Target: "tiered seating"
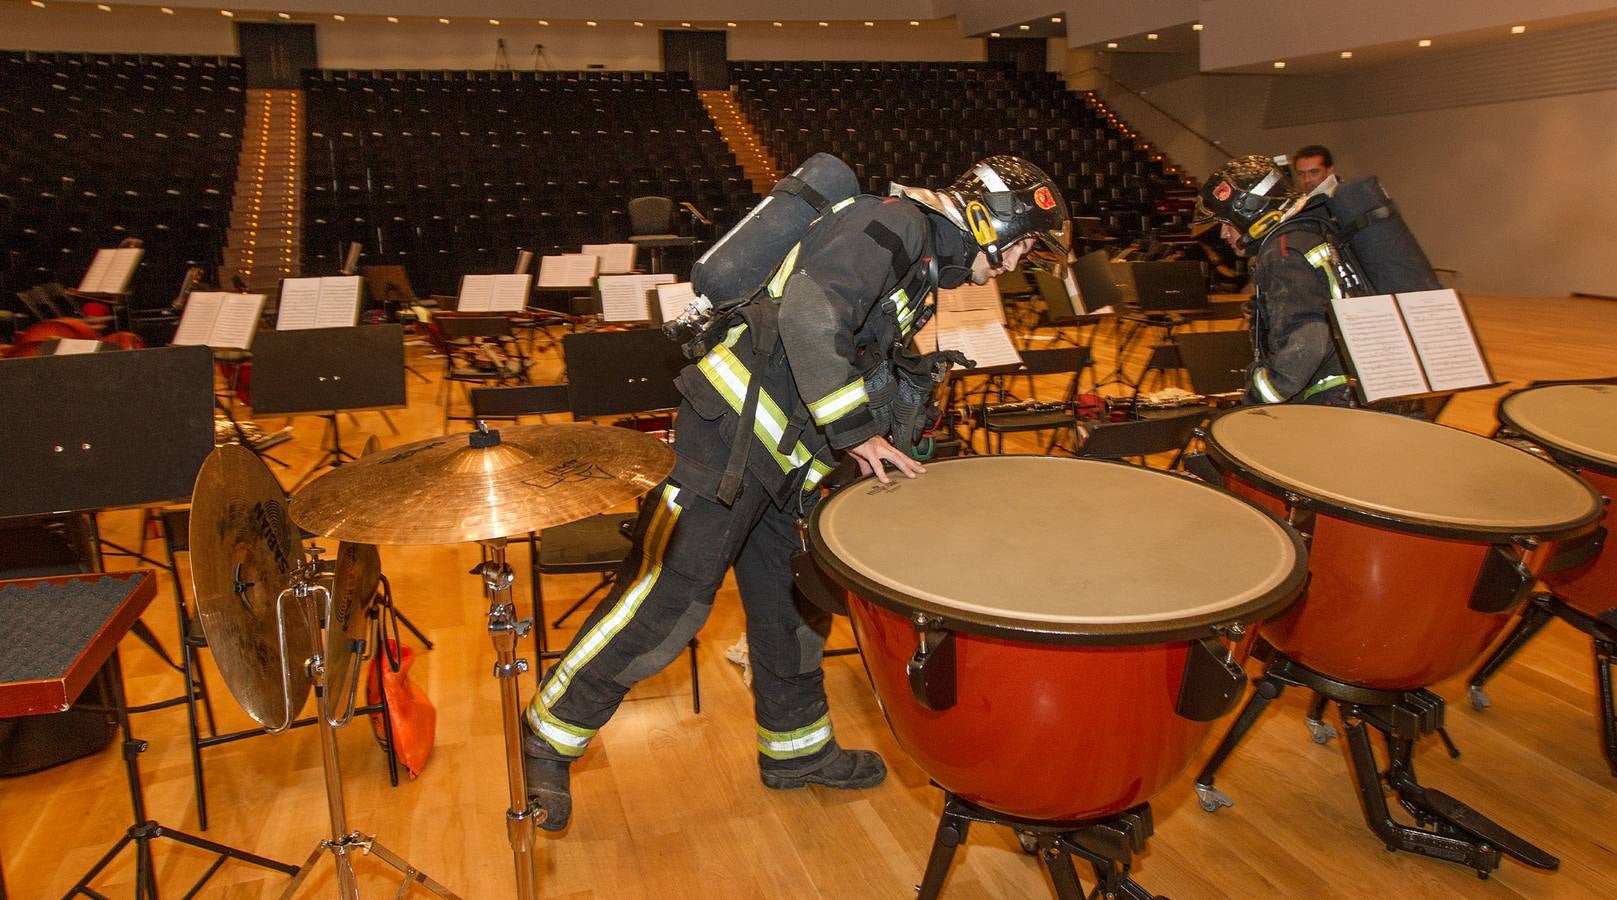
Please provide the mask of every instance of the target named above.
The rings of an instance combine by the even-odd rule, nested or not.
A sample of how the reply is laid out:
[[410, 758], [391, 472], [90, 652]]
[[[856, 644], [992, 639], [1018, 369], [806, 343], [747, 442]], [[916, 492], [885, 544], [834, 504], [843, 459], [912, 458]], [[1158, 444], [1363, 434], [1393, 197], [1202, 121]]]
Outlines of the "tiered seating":
[[1184, 184], [1162, 157], [1102, 111], [1092, 95], [1070, 93], [1052, 72], [1026, 73], [1000, 64], [940, 62], [732, 62], [730, 70], [744, 113], [783, 167], [789, 169], [816, 151], [832, 152], [855, 166], [865, 191], [883, 194], [890, 179], [916, 186], [944, 187], [977, 159], [995, 153], [1013, 153], [1037, 162], [1057, 180], [1076, 216], [1099, 216], [1118, 235], [1131, 236], [1152, 228], [1176, 230], [1186, 225], [1176, 194], [1184, 193]]
[[147, 251], [130, 287], [138, 304], [162, 304], [172, 300], [189, 265], [216, 266], [225, 233], [243, 123], [244, 94], [240, 59], [214, 57], [0, 52], [0, 183], [0, 298], [10, 299], [15, 291], [50, 280], [76, 285], [97, 248], [115, 246], [126, 237], [141, 237]]
[[576, 251], [580, 243], [625, 239], [628, 234], [627, 201], [638, 195], [666, 195], [695, 205], [724, 227], [755, 202], [749, 186], [683, 73], [452, 71], [327, 72], [307, 75], [309, 161], [304, 239], [306, 272], [317, 274], [335, 268], [345, 241], [363, 242], [367, 261], [406, 264], [415, 285], [452, 293], [462, 273], [500, 271], [512, 264], [517, 246], [551, 252]]

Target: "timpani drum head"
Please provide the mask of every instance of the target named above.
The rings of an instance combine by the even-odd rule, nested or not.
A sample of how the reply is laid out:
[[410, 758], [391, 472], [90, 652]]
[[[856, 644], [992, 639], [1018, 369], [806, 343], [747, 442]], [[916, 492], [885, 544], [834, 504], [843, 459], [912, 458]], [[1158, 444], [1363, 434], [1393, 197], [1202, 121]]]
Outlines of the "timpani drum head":
[[1617, 384], [1582, 383], [1553, 385], [1531, 388], [1510, 395], [1502, 402], [1499, 414], [1502, 421], [1513, 430], [1534, 440], [1559, 459], [1569, 464], [1596, 469], [1607, 474], [1617, 475]]
[[929, 464], [927, 473], [913, 480], [898, 477], [888, 486], [867, 478], [832, 495], [814, 512], [814, 556], [840, 583], [882, 606], [937, 615], [959, 630], [1069, 643], [1133, 643], [1209, 634], [1209, 625], [1257, 621], [1289, 602], [1302, 589], [1307, 559], [1296, 533], [1266, 511], [1206, 484], [1162, 472], [1107, 461], [1029, 456], [954, 458]]
[[1235, 409], [1216, 418], [1208, 429], [1208, 449], [1245, 479], [1333, 507], [1351, 517], [1365, 518], [1398, 529], [1454, 537], [1551, 536], [1581, 529], [1600, 517], [1600, 498], [1577, 477], [1526, 452], [1468, 432], [1423, 421], [1365, 410], [1305, 405], [1276, 405]]

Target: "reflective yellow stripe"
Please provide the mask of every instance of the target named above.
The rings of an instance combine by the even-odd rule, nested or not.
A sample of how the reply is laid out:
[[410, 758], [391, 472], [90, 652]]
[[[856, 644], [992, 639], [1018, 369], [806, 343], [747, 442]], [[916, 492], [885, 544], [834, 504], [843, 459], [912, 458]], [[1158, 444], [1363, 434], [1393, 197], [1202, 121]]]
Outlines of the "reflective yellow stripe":
[[837, 389], [819, 400], [808, 404], [808, 408], [815, 421], [821, 425], [830, 424], [866, 402], [868, 398], [862, 377]]
[[[575, 644], [560, 661], [541, 691], [535, 694], [529, 705], [528, 719], [533, 726], [537, 717], [543, 724], [550, 709], [561, 699], [577, 672], [600, 652], [632, 619], [658, 579], [667, 545], [682, 508], [677, 502], [678, 488], [668, 483], [653, 502], [658, 505], [652, 514], [642, 546], [642, 560], [634, 579], [611, 610]], [[566, 747], [558, 746], [557, 750], [564, 753], [570, 752]], [[543, 727], [536, 727], [535, 731], [544, 736]]]
[[[732, 328], [724, 343], [712, 350], [698, 362], [698, 367], [735, 412], [742, 412], [751, 375], [731, 349], [745, 328], [744, 324]], [[778, 403], [766, 391], [760, 390], [753, 428], [756, 436], [784, 472], [790, 472], [810, 461], [813, 455], [801, 441], [797, 442], [790, 455], [783, 455], [777, 448], [785, 432], [787, 419]]]
[[1254, 371], [1253, 378], [1254, 387], [1260, 399], [1267, 403], [1278, 403], [1286, 399], [1274, 387], [1271, 382], [1266, 368], [1260, 367]]
[[834, 204], [831, 208], [831, 213], [839, 212], [856, 201], [857, 197], [849, 197]]
[[830, 742], [833, 732], [829, 716], [825, 715], [808, 726], [786, 732], [776, 732], [758, 727], [758, 745], [760, 753], [777, 760], [803, 757], [818, 752]]
[[832, 471], [832, 466], [817, 459], [810, 461], [810, 470], [805, 476], [803, 488], [805, 492], [816, 488], [826, 475]]
[[1332, 389], [1347, 384], [1347, 379], [1345, 375], [1335, 375], [1324, 377], [1317, 381], [1302, 392], [1299, 399], [1306, 400], [1318, 394]]
[[793, 246], [768, 284], [768, 292], [773, 299], [781, 297], [786, 283], [794, 267], [802, 244], [798, 243]]
[[1322, 243], [1304, 252], [1305, 259], [1312, 265], [1324, 273], [1333, 299], [1343, 299], [1344, 295], [1332, 264], [1332, 251], [1329, 243]]
[[907, 332], [914, 319], [915, 311], [909, 303], [907, 292], [901, 288], [891, 296], [895, 304], [895, 309], [901, 330]]
[[571, 725], [560, 720], [536, 704], [531, 704], [526, 711], [527, 721], [531, 730], [540, 736], [559, 753], [571, 757], [581, 756], [598, 729], [589, 729]]

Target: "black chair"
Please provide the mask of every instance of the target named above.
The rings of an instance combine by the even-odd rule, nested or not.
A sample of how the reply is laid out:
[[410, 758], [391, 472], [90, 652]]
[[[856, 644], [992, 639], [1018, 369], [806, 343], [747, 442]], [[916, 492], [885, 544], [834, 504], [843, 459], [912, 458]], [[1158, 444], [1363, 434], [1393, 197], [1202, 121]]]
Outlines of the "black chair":
[[[998, 392], [998, 404], [989, 404], [990, 392], [985, 392], [978, 405], [975, 424], [985, 432], [984, 452], [1002, 453], [1004, 434], [1049, 431], [1055, 432], [1045, 452], [1055, 449], [1061, 431], [1072, 431], [1075, 448], [1079, 442], [1076, 417], [1072, 403], [1076, 396], [1082, 371], [1090, 365], [1090, 355], [1086, 347], [1021, 350], [1024, 372], [1018, 373], [1033, 376], [1070, 374], [1071, 378], [1064, 392], [1064, 399], [1042, 408], [994, 410], [993, 405], [1004, 405], [1009, 398], [1005, 391]], [[996, 444], [990, 449], [990, 439]]]
[[[530, 593], [536, 624], [539, 660], [560, 659], [562, 652], [549, 650], [541, 576], [598, 573], [599, 581], [548, 625], [559, 629], [564, 621], [604, 589], [613, 585], [618, 569], [632, 547], [632, 533], [639, 513], [607, 513], [529, 533], [526, 539], [530, 549]], [[471, 389], [472, 416], [477, 419], [516, 421], [520, 416], [571, 413], [568, 383]], [[700, 713], [699, 679], [696, 655], [697, 639], [690, 640], [689, 647], [693, 709]], [[536, 667], [536, 675], [542, 678], [543, 665]]]
[[444, 355], [445, 369], [443, 384], [444, 428], [446, 433], [450, 421], [467, 421], [475, 416], [452, 415], [452, 384], [487, 386], [492, 384], [527, 383], [530, 363], [515, 337], [510, 319], [505, 316], [437, 315], [423, 324], [437, 351]]
[[1172, 469], [1178, 465], [1197, 428], [1209, 414], [1207, 407], [1186, 407], [1130, 421], [1100, 423], [1089, 428], [1087, 437], [1077, 449], [1078, 457], [1108, 459], [1137, 459], [1139, 465], [1146, 465], [1146, 458], [1152, 455], [1173, 451], [1176, 455], [1166, 468]]
[[669, 248], [688, 247], [695, 245], [695, 238], [680, 235], [676, 232], [675, 221], [676, 202], [667, 196], [643, 196], [630, 199], [628, 206], [628, 214], [630, 229], [629, 241], [638, 247], [650, 251], [652, 263], [651, 267], [653, 274], [661, 271], [664, 251]]

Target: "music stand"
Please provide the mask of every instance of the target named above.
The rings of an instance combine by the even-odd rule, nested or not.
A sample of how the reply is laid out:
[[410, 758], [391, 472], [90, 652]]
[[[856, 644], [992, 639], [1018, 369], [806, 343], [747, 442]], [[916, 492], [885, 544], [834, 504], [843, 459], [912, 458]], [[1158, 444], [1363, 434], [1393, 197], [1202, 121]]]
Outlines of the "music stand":
[[659, 330], [636, 330], [584, 332], [564, 335], [563, 344], [571, 411], [578, 418], [634, 414], [677, 407], [682, 397], [673, 381], [688, 362], [678, 344], [667, 339]]
[[1242, 392], [1245, 388], [1246, 372], [1254, 357], [1250, 336], [1244, 331], [1223, 331], [1225, 332], [1181, 333], [1173, 338], [1183, 363], [1189, 374], [1191, 386], [1196, 393], [1209, 396]]
[[8, 717], [66, 710], [98, 669], [110, 662], [113, 709], [123, 736], [123, 753], [134, 823], [65, 896], [103, 897], [89, 886], [131, 842], [136, 846], [135, 898], [157, 898], [157, 878], [150, 843], [165, 838], [218, 855], [185, 896], [195, 896], [226, 861], [233, 859], [294, 876], [299, 868], [162, 826], [147, 817], [137, 758], [147, 744], [133, 737], [117, 646], [157, 592], [152, 571], [143, 571], [0, 581], [0, 716]]
[[405, 397], [402, 326], [393, 324], [354, 327], [261, 332], [254, 340], [253, 410], [255, 414], [317, 414], [326, 420], [321, 459], [294, 484], [294, 491], [326, 466], [336, 467], [358, 457], [341, 448], [338, 413], [404, 406]]

